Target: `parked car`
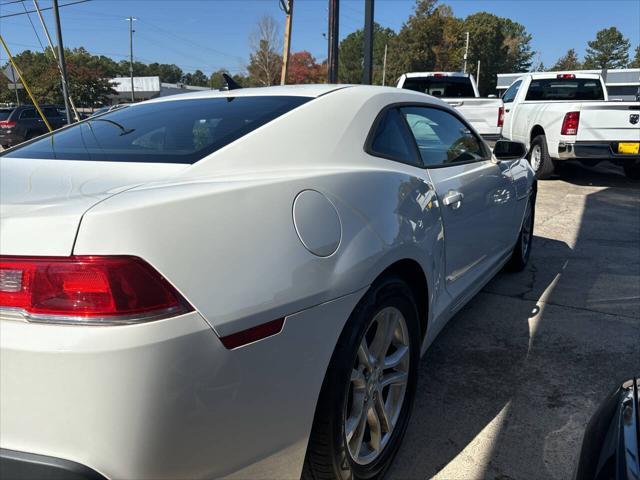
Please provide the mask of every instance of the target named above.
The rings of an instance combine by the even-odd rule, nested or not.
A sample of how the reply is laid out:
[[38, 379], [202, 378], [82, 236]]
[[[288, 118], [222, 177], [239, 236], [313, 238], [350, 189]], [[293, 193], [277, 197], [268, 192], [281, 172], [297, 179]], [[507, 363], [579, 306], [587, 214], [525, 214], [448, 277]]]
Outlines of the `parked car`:
[[619, 385], [602, 403], [591, 419], [586, 428], [574, 480], [637, 480], [640, 476], [640, 378], [633, 378]]
[[505, 138], [525, 143], [530, 147], [530, 160], [538, 178], [547, 178], [553, 174], [557, 162], [571, 159], [594, 165], [603, 160], [608, 160], [623, 167], [626, 174], [631, 178], [640, 178], [640, 102], [609, 101], [606, 87], [600, 75], [592, 74], [554, 72], [525, 74], [508, 88], [502, 97], [505, 107], [503, 134]]
[[398, 80], [397, 87], [417, 91], [438, 97], [462, 113], [462, 114], [486, 141], [496, 141], [501, 137], [503, 118], [503, 101], [498, 98], [481, 98], [473, 75], [459, 72], [413, 72], [404, 74]]
[[[48, 132], [46, 125], [33, 105], [25, 105], [21, 106], [0, 109], [0, 145], [5, 149], [36, 137]], [[51, 127], [55, 130], [67, 124], [66, 115], [63, 106], [55, 105], [41, 105], [40, 107]]]
[[0, 460], [3, 471], [39, 478], [49, 469], [113, 478], [279, 478], [372, 478], [390, 466], [406, 429], [415, 392], [419, 358], [446, 323], [502, 268], [523, 269], [531, 252], [536, 184], [522, 144], [498, 141], [493, 153], [461, 115], [439, 99], [401, 89], [365, 86], [307, 85], [185, 94], [143, 102], [91, 118], [0, 155], [0, 415]]

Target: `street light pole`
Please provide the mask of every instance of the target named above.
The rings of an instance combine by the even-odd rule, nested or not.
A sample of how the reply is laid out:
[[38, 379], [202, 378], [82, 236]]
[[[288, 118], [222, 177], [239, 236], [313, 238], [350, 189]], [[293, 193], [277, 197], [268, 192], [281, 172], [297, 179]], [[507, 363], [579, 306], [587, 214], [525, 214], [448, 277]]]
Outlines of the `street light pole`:
[[338, 42], [339, 38], [339, 0], [329, 0], [328, 31], [328, 83], [338, 83], [338, 54], [339, 46]]
[[67, 77], [66, 66], [63, 42], [62, 38], [61, 25], [59, 13], [58, 0], [53, 0], [53, 10], [56, 28], [58, 47], [58, 58], [62, 80], [62, 91], [64, 99], [67, 120], [67, 124], [71, 124], [71, 107], [69, 101], [69, 95], [67, 89]]
[[133, 59], [133, 32], [134, 34], [133, 25], [133, 21], [138, 20], [134, 17], [130, 16], [126, 18], [129, 22], [130, 44], [130, 69], [131, 91], [131, 102], [133, 103], [135, 102], [134, 87], [134, 82]]

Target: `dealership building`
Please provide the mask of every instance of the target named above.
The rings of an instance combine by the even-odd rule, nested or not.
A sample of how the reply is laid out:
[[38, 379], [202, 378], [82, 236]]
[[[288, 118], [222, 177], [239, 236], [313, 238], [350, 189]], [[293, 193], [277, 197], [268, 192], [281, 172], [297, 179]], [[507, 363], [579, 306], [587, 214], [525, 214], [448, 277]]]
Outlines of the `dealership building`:
[[[576, 73], [590, 73], [601, 74], [604, 78], [610, 100], [633, 101], [637, 99], [640, 92], [640, 68], [628, 68], [626, 69], [604, 70], [576, 70], [571, 72]], [[499, 96], [516, 80], [524, 74], [522, 73], [497, 74], [497, 89]], [[554, 72], [545, 72], [549, 74]]]
[[[201, 87], [185, 85], [180, 83], [171, 83], [161, 82], [159, 76], [149, 76], [145, 77], [133, 77], [134, 95], [136, 102], [154, 98], [210, 89], [207, 87]], [[110, 96], [112, 105], [131, 101], [131, 77], [117, 77], [110, 80], [112, 88], [118, 93]]]

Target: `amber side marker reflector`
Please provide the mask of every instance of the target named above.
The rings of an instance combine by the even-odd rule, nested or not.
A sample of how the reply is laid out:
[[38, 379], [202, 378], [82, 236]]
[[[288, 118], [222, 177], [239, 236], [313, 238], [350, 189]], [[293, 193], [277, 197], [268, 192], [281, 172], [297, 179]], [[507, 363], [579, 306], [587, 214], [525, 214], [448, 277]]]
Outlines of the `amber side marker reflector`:
[[250, 328], [224, 337], [220, 337], [221, 341], [226, 348], [230, 350], [280, 333], [284, 324], [284, 317], [273, 321], [255, 326]]

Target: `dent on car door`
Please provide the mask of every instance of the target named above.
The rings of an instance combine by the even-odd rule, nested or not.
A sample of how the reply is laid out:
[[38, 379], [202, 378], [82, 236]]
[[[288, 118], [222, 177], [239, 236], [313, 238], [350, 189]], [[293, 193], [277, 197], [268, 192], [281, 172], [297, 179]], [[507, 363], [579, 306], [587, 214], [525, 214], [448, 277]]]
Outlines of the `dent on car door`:
[[485, 277], [513, 246], [511, 239], [515, 216], [515, 190], [510, 171], [510, 163], [493, 163], [488, 147], [473, 133], [462, 119], [443, 109], [428, 107], [409, 106], [401, 109], [414, 137], [421, 156], [433, 183], [439, 200], [444, 226], [445, 248], [445, 276], [447, 289], [454, 299], [464, 300], [475, 284]]

